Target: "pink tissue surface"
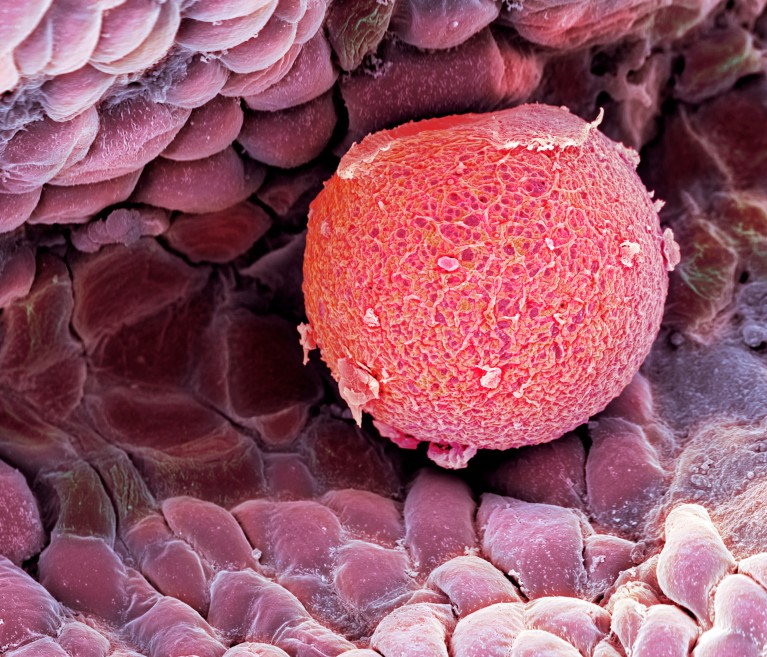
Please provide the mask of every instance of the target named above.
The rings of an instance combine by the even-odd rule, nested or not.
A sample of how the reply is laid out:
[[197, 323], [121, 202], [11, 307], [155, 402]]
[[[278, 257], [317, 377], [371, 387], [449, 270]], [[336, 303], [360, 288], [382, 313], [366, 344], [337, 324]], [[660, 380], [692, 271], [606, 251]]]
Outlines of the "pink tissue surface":
[[[355, 0], [0, 0], [0, 656], [19, 657], [758, 657], [767, 651], [767, 150], [766, 0], [497, 1]], [[497, 110], [534, 102], [563, 106], [589, 122], [603, 109], [602, 132], [639, 153], [641, 179], [665, 204], [659, 216], [678, 241], [682, 260], [672, 274], [662, 327], [639, 374], [603, 412], [555, 442], [503, 452], [480, 451], [463, 471], [445, 471], [431, 462], [424, 447], [402, 450], [368, 420], [357, 428], [335, 382], [315, 352], [305, 365], [297, 328], [305, 319], [301, 272], [308, 207], [350, 146], [372, 132], [416, 119]]]

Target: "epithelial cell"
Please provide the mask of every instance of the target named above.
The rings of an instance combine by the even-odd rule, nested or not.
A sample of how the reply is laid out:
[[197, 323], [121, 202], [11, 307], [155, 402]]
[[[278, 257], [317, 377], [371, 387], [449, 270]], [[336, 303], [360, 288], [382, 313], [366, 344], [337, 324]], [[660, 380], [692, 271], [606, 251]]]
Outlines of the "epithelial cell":
[[509, 657], [576, 657], [581, 654], [578, 650], [567, 642], [552, 634], [541, 630], [524, 630], [516, 637]]
[[16, 564], [20, 564], [38, 552], [42, 546], [43, 532], [38, 505], [23, 475], [0, 460], [0, 554]]
[[618, 578], [620, 574], [633, 566], [632, 552], [637, 545], [631, 541], [607, 534], [603, 535], [585, 535], [584, 542], [584, 565], [588, 575], [590, 592], [593, 600], [599, 599]]
[[253, 159], [271, 166], [289, 169], [305, 164], [320, 155], [328, 145], [336, 125], [337, 115], [331, 92], [327, 92], [318, 98], [307, 103], [286, 110], [270, 112], [247, 112], [242, 130], [237, 137], [237, 141]]
[[668, 303], [666, 309], [666, 316], [668, 324], [688, 335], [706, 339], [717, 330], [716, 320], [727, 306], [732, 303], [735, 290], [736, 272], [739, 266], [738, 256], [726, 234], [718, 227], [704, 218], [692, 218], [680, 232], [680, 239], [696, 243], [699, 255], [681, 263], [682, 273], [670, 282]]
[[[278, 317], [257, 317], [243, 310], [226, 313], [221, 313], [216, 316], [206, 334], [204, 344], [213, 346], [198, 363], [198, 392], [238, 423], [248, 426], [258, 423], [259, 416], [272, 414], [295, 403], [312, 404], [321, 394], [316, 375], [301, 365], [300, 347], [294, 339], [294, 327]], [[280, 379], [273, 379], [268, 374], [280, 371]]]
[[[3, 614], [5, 621], [0, 628], [0, 636], [3, 641], [2, 645], [10, 649], [20, 646], [42, 635], [54, 635], [61, 622], [61, 607], [51, 595], [39, 584], [27, 574], [4, 557], [0, 557], [0, 575], [5, 593], [0, 601], [0, 605], [4, 606], [8, 605]], [[15, 611], [10, 615], [10, 604]]]
[[599, 643], [610, 634], [610, 614], [602, 608], [586, 601], [560, 597], [549, 597], [532, 601], [525, 607], [525, 620], [527, 627], [548, 632], [566, 641], [574, 647], [582, 654], [592, 654]]
[[271, 496], [280, 500], [309, 500], [315, 497], [321, 488], [311, 471], [306, 459], [299, 454], [291, 453], [274, 453], [264, 455], [264, 472], [266, 480], [266, 488]]
[[89, 151], [100, 130], [100, 118], [95, 109], [90, 108], [72, 120], [60, 123], [45, 118], [30, 122], [0, 149], [0, 158], [3, 168], [3, 175], [0, 181], [0, 193], [23, 194], [39, 189], [42, 184], [61, 177], [67, 170], [78, 165]]
[[129, 602], [126, 586], [128, 574], [120, 558], [103, 539], [73, 535], [62, 535], [54, 538], [41, 555], [39, 563], [39, 574], [41, 583], [53, 596], [71, 609], [96, 615], [103, 619], [117, 623], [123, 623]]
[[406, 532], [405, 543], [413, 556], [415, 567], [424, 575], [452, 557], [460, 555], [475, 548], [477, 543], [473, 519], [476, 506], [470, 490], [464, 482], [445, 473], [423, 470], [417, 475], [410, 488], [405, 502], [404, 513]]
[[231, 648], [225, 653], [224, 657], [289, 657], [287, 653], [277, 647], [262, 643], [245, 642]]
[[183, 21], [176, 37], [176, 41], [191, 51], [210, 52], [220, 51], [235, 47], [249, 39], [260, 31], [272, 15], [277, 4], [277, 0], [272, 0], [267, 3], [262, 3], [250, 13], [244, 16], [222, 20], [205, 21], [188, 18]]
[[569, 434], [552, 443], [527, 447], [504, 454], [499, 465], [489, 470], [486, 476], [490, 487], [500, 494], [531, 502], [538, 502], [567, 507], [582, 508], [586, 490], [584, 469], [586, 456], [583, 444], [577, 436]]
[[[265, 172], [262, 167], [252, 162], [244, 162], [230, 146], [218, 153], [206, 158], [180, 162], [158, 158], [146, 167], [132, 197], [133, 201], [173, 210], [195, 213], [207, 213], [221, 211], [245, 200], [258, 189], [264, 178]], [[213, 179], [218, 183], [212, 187], [205, 184]]]
[[151, 657], [173, 656], [177, 657], [192, 652], [202, 657], [221, 657], [226, 650], [223, 644], [217, 639], [213, 630], [204, 619], [183, 603], [172, 598], [162, 597], [146, 612], [125, 626], [125, 631], [131, 638], [137, 647]]
[[138, 170], [159, 155], [173, 139], [188, 119], [190, 110], [155, 103], [139, 98], [134, 98], [102, 109], [98, 116], [98, 130], [86, 155], [78, 157], [72, 164], [68, 163], [52, 180], [53, 184], [64, 185], [88, 184], [113, 179]]
[[333, 583], [342, 601], [349, 606], [354, 614], [360, 614], [367, 623], [369, 632], [389, 612], [409, 598], [419, 586], [413, 577], [408, 557], [404, 552], [361, 541], [350, 541], [337, 552]]
[[524, 595], [531, 599], [558, 595], [578, 597], [586, 582], [586, 574], [582, 559], [583, 548], [582, 517], [575, 511], [549, 505], [527, 503], [490, 494], [485, 494], [477, 516], [481, 528], [483, 550], [494, 564], [517, 580]]
[[100, 182], [80, 185], [60, 186], [51, 184], [43, 186], [40, 198], [29, 219], [29, 224], [62, 224], [71, 223], [80, 224], [112, 205], [125, 201], [132, 193], [139, 179], [142, 169], [124, 175]]
[[668, 476], [661, 466], [657, 450], [652, 446], [641, 428], [621, 419], [616, 418], [600, 420], [590, 426], [592, 444], [586, 464], [587, 498], [591, 515], [599, 524], [630, 536], [635, 536], [645, 516], [665, 491]]
[[414, 657], [447, 657], [446, 638], [453, 630], [455, 622], [447, 605], [424, 603], [415, 603], [398, 608], [383, 619], [377, 627], [370, 640], [370, 646], [385, 656], [400, 654], [405, 651]]
[[150, 316], [165, 306], [184, 296], [190, 285], [195, 288], [203, 281], [181, 260], [163, 251], [155, 241], [147, 239], [128, 247], [115, 247], [103, 250], [91, 258], [85, 259], [72, 269], [76, 303], [74, 308], [73, 321], [79, 336], [89, 350], [95, 348], [98, 340], [115, 333], [126, 323], [126, 319], [130, 317], [136, 320]]
[[253, 37], [241, 44], [222, 53], [221, 60], [232, 73], [245, 74], [263, 70], [274, 64], [282, 58], [294, 44], [297, 28], [296, 24], [282, 19], [274, 14], [265, 26]]
[[211, 588], [211, 610], [208, 616], [210, 623], [235, 643], [245, 640], [264, 641], [291, 652], [302, 650], [329, 651], [325, 654], [338, 654], [355, 646], [322, 626], [310, 617], [304, 608], [294, 596], [278, 585], [252, 572], [244, 571], [238, 573], [226, 572], [216, 575]]
[[201, 106], [215, 98], [225, 85], [229, 76], [229, 71], [218, 61], [199, 55], [192, 58], [186, 65], [184, 71], [165, 92], [168, 103], [180, 107], [192, 109]]
[[69, 275], [63, 262], [49, 253], [38, 258], [35, 279], [28, 297], [18, 301], [5, 310], [3, 320], [4, 339], [0, 349], [0, 380], [6, 388], [22, 395], [30, 405], [44, 416], [61, 418], [69, 414], [80, 401], [86, 376], [86, 367], [80, 346], [66, 326], [60, 322], [60, 315], [72, 313], [73, 291]]
[[57, 641], [67, 654], [79, 657], [106, 657], [110, 647], [108, 639], [97, 631], [85, 624], [78, 621], [68, 621], [63, 624], [58, 634]]
[[[379, 70], [360, 70], [340, 80], [340, 88], [349, 116], [349, 133], [345, 141], [347, 146], [374, 131], [411, 120], [431, 116], [440, 116], [457, 112], [480, 111], [496, 105], [503, 96], [504, 63], [497, 45], [489, 31], [484, 31], [455, 49], [427, 54], [394, 41], [386, 41], [382, 46], [382, 65]], [[397, 103], [387, 101], [396, 97]]]
[[182, 253], [194, 263], [209, 262], [226, 263], [245, 253], [264, 235], [271, 225], [271, 221], [268, 216], [260, 207], [246, 201], [218, 212], [199, 214], [178, 214], [164, 237], [173, 248]]
[[114, 7], [105, 11], [102, 17], [102, 32], [91, 58], [96, 63], [107, 63], [119, 60], [129, 55], [140, 44], [149, 37], [161, 12], [161, 6], [148, 0], [126, 0]]
[[90, 65], [87, 65], [70, 73], [57, 76], [46, 82], [41, 89], [43, 105], [47, 114], [56, 121], [67, 121], [94, 105], [100, 100], [115, 81], [115, 76], [102, 72]]
[[524, 604], [515, 603], [499, 603], [482, 608], [460, 620], [457, 624], [450, 640], [451, 652], [458, 657], [479, 657], [484, 654], [493, 657], [500, 657], [504, 655], [508, 655], [517, 637], [524, 629]]
[[274, 558], [273, 565], [280, 572], [288, 573], [297, 572], [312, 572], [327, 576], [333, 569], [333, 552], [343, 544], [341, 536], [341, 526], [336, 516], [329, 509], [313, 501], [281, 502], [272, 516], [270, 531]]
[[299, 44], [305, 44], [319, 33], [325, 17], [328, 5], [328, 0], [306, 0], [306, 10], [298, 21], [295, 42]]
[[723, 577], [734, 570], [735, 562], [712, 523], [705, 509], [697, 505], [684, 505], [673, 510], [666, 519], [666, 542], [658, 563], [658, 581], [662, 590], [669, 598], [693, 612], [700, 622], [705, 626], [709, 624], [711, 619], [710, 602], [711, 594]]
[[325, 26], [328, 33], [328, 38], [339, 61], [339, 65], [346, 71], [351, 71], [358, 67], [366, 56], [374, 52], [386, 34], [396, 3], [381, 3], [374, 0], [335, 0], [330, 6]]
[[66, 652], [51, 637], [43, 637], [35, 640], [16, 650], [12, 651], [13, 657], [68, 657]]
[[160, 156], [175, 161], [189, 161], [205, 158], [220, 152], [232, 143], [239, 133], [244, 117], [238, 100], [219, 96], [192, 111], [187, 122]]
[[347, 535], [355, 539], [373, 541], [385, 547], [395, 547], [404, 537], [404, 528], [401, 511], [392, 499], [364, 490], [345, 489], [341, 490], [331, 490], [322, 497], [321, 501], [335, 512], [342, 524]]
[[499, 13], [499, 5], [491, 0], [451, 1], [435, 2], [420, 0], [407, 0], [397, 3], [391, 26], [392, 31], [406, 43], [425, 49], [446, 49], [459, 45], [494, 21]]
[[6, 308], [18, 299], [26, 297], [30, 292], [35, 276], [36, 265], [33, 251], [28, 246], [12, 250], [8, 249], [3, 251], [0, 285], [0, 308]]
[[267, 5], [270, 4], [271, 0], [200, 0], [184, 10], [185, 16], [193, 19], [212, 23], [247, 16]]
[[25, 223], [32, 215], [38, 203], [42, 191], [42, 187], [38, 187], [29, 191], [22, 193], [0, 193], [0, 216], [2, 216], [2, 224], [0, 224], [0, 232], [4, 233], [12, 231]]
[[331, 58], [331, 49], [323, 33], [318, 33], [306, 43], [287, 74], [262, 92], [253, 94], [243, 90], [244, 100], [247, 106], [254, 110], [263, 111], [275, 111], [290, 108], [314, 99], [326, 92], [333, 86], [337, 78], [337, 72]]
[[522, 598], [518, 590], [509, 580], [504, 573], [483, 558], [470, 555], [456, 557], [445, 562], [429, 574], [428, 582], [430, 586], [445, 593], [459, 618], [463, 618], [481, 609], [502, 603], [522, 602]]
[[632, 644], [623, 646], [633, 655], [649, 657], [663, 651], [672, 654], [684, 655], [689, 653], [695, 644], [700, 631], [692, 619], [678, 608], [668, 605], [659, 604], [650, 607], [643, 619]]
[[180, 10], [177, 3], [172, 1], [163, 3], [148, 35], [126, 54], [122, 57], [105, 61], [93, 62], [93, 66], [106, 73], [117, 75], [124, 74], [131, 74], [147, 69], [164, 58], [174, 44], [174, 40], [180, 25]]

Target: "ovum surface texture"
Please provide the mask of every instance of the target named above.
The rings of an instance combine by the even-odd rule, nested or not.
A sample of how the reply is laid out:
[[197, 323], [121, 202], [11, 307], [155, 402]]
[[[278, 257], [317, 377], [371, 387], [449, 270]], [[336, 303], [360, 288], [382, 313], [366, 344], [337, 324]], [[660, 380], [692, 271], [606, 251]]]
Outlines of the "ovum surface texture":
[[502, 449], [554, 440], [605, 407], [628, 383], [648, 353], [660, 324], [667, 286], [667, 265], [673, 266], [652, 199], [635, 173], [636, 154], [602, 135], [596, 127], [564, 109], [541, 105], [525, 105], [502, 112], [432, 119], [377, 133], [352, 147], [311, 207], [304, 265], [304, 289], [310, 332], [358, 421], [362, 410], [408, 437], [445, 445]]

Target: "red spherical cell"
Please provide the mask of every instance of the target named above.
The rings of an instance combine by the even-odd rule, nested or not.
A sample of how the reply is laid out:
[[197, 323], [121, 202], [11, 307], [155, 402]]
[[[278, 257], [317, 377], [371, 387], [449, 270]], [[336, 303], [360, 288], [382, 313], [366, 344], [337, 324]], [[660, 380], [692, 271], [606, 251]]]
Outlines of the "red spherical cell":
[[370, 135], [350, 150], [311, 207], [304, 265], [304, 294], [309, 324], [299, 327], [305, 349], [318, 346], [357, 422], [368, 411], [382, 434], [407, 448], [429, 440], [429, 456], [446, 467], [462, 467], [478, 448], [504, 449], [554, 440], [604, 408], [629, 383], [649, 351], [660, 324], [668, 284], [667, 273], [679, 256], [670, 231], [661, 233], [657, 207], [636, 173], [637, 154], [599, 133], [596, 122], [588, 123], [562, 108], [526, 104], [501, 112], [426, 120]]

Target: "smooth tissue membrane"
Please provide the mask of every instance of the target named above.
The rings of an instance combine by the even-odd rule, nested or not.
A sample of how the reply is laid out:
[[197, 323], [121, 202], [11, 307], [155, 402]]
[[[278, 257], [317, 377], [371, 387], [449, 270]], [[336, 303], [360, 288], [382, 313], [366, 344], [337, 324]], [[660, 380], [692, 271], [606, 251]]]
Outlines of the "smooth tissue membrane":
[[318, 346], [358, 424], [363, 410], [371, 413], [380, 432], [405, 447], [429, 440], [431, 458], [446, 467], [462, 467], [478, 448], [505, 449], [555, 440], [604, 408], [630, 381], [649, 352], [660, 325], [668, 283], [667, 272], [679, 259], [670, 231], [661, 232], [658, 208], [636, 173], [637, 154], [605, 137], [596, 127], [563, 109], [544, 105], [525, 105], [496, 113], [456, 116], [411, 123], [369, 136], [348, 152], [311, 207], [304, 265], [304, 291], [309, 325], [300, 327], [304, 348]]

